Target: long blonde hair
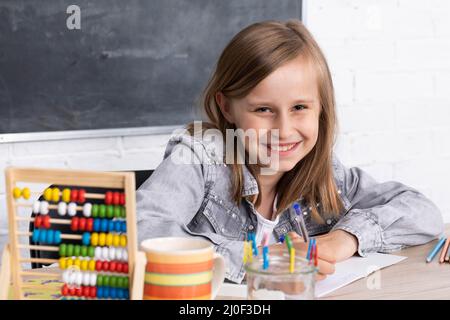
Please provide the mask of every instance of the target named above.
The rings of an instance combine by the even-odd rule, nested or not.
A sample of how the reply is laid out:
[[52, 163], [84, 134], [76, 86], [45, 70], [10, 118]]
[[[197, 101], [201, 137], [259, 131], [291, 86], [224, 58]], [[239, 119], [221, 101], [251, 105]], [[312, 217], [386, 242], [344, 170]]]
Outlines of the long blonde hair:
[[[321, 110], [319, 118], [319, 130], [317, 142], [313, 149], [289, 171], [284, 174], [277, 185], [278, 201], [278, 215], [302, 195], [312, 210], [312, 216], [316, 221], [324, 222], [316, 207], [320, 201], [324, 213], [337, 215], [342, 211], [343, 206], [334, 181], [332, 165], [332, 152], [337, 124], [333, 84], [326, 60], [320, 48], [310, 33], [299, 20], [289, 20], [285, 22], [275, 21], [266, 21], [252, 24], [236, 34], [223, 51], [217, 63], [216, 68], [203, 93], [202, 106], [210, 122], [204, 128], [215, 128], [221, 131], [225, 138], [227, 129], [236, 129], [234, 125], [228, 122], [221, 112], [215, 97], [217, 92], [222, 92], [225, 97], [238, 99], [244, 97], [261, 81], [284, 63], [301, 55], [309, 60], [316, 70]], [[243, 174], [242, 165], [235, 162], [232, 165], [232, 194], [237, 206], [242, 202]], [[255, 177], [259, 184], [259, 166], [246, 164], [247, 168]], [[257, 207], [261, 202], [261, 193], [251, 200]], [[193, 129], [193, 123], [186, 127], [192, 135]]]

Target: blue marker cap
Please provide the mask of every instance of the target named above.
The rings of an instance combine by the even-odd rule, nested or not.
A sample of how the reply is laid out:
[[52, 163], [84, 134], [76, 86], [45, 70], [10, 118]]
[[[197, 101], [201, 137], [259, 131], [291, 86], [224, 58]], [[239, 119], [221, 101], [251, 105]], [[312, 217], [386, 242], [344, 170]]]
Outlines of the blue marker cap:
[[301, 208], [299, 204], [297, 203], [296, 202], [293, 206], [297, 215], [300, 215], [301, 213]]

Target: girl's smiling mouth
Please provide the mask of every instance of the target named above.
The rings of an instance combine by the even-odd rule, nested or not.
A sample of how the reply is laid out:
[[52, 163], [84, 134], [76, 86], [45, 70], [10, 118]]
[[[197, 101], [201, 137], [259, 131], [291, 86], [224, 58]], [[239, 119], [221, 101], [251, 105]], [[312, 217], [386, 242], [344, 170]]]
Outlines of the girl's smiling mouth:
[[295, 152], [296, 151], [298, 147], [303, 141], [298, 141], [298, 142], [271, 144], [267, 144], [263, 145], [268, 149], [268, 153], [270, 156], [273, 152], [277, 152], [279, 156], [288, 156]]

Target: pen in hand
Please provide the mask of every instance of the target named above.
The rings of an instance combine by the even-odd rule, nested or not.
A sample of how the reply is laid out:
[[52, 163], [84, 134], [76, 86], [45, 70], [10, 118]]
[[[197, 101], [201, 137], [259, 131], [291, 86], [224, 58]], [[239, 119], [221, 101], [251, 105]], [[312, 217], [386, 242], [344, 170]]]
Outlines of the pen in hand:
[[302, 214], [300, 205], [297, 203], [295, 203], [293, 207], [295, 211], [296, 215], [295, 219], [299, 229], [301, 231], [304, 242], [308, 242], [309, 241], [309, 237], [304, 221]]

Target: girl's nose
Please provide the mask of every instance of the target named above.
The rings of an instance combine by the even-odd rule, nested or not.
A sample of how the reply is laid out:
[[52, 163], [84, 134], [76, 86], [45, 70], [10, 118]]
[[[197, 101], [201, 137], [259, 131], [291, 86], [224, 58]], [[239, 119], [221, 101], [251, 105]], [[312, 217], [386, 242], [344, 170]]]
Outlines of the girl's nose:
[[274, 124], [274, 128], [279, 130], [278, 131], [278, 139], [281, 141], [288, 141], [290, 137], [292, 137], [293, 136], [295, 131], [294, 122], [289, 115], [285, 113], [280, 113], [282, 114], [279, 114]]

